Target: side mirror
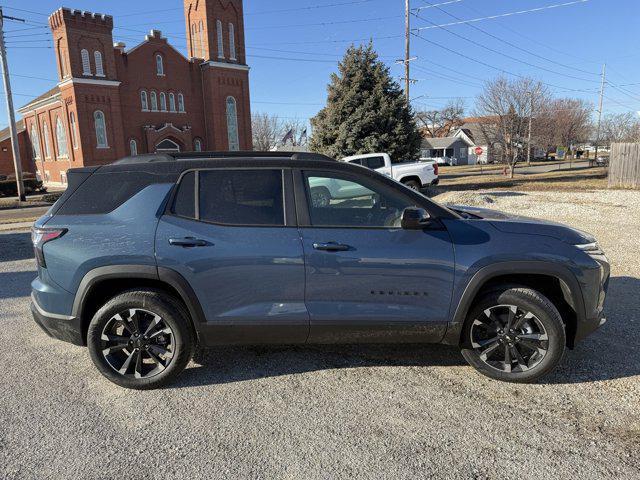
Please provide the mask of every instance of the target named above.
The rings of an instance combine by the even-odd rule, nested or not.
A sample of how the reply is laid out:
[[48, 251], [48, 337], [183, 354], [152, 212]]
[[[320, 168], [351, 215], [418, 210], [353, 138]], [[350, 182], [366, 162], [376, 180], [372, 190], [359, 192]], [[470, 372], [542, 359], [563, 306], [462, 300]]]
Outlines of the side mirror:
[[430, 219], [430, 216], [425, 209], [414, 207], [407, 207], [403, 212], [401, 220], [401, 228], [408, 230], [416, 230], [423, 229], [428, 223]]

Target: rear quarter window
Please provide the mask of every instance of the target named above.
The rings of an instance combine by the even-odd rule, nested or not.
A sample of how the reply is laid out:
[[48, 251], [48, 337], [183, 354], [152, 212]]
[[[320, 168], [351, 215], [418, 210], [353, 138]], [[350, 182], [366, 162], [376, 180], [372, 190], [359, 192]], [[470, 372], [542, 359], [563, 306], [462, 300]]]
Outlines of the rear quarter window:
[[55, 214], [60, 215], [105, 214], [111, 212], [148, 186], [158, 183], [163, 183], [164, 179], [159, 176], [147, 173], [125, 172], [111, 172], [105, 174], [95, 173], [83, 182], [60, 207]]

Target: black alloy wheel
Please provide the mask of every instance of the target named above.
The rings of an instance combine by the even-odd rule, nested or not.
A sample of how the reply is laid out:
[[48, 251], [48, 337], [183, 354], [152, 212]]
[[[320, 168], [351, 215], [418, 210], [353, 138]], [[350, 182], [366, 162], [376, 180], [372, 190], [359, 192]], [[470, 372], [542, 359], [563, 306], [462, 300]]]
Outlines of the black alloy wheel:
[[102, 347], [102, 354], [107, 362], [115, 371], [124, 376], [132, 376], [137, 379], [153, 377], [166, 369], [172, 360], [175, 352], [174, 334], [171, 328], [159, 315], [143, 309], [133, 308], [114, 314], [105, 325], [101, 333]]

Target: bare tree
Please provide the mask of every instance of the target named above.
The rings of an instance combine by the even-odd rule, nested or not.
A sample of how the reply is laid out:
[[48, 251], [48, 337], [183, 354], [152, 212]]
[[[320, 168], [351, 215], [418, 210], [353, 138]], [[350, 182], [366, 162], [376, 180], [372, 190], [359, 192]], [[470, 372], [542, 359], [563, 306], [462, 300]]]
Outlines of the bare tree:
[[602, 123], [601, 134], [601, 139], [608, 143], [619, 142], [640, 142], [640, 118], [637, 112], [627, 112], [618, 114], [610, 114], [605, 116]]
[[453, 129], [461, 125], [465, 110], [465, 104], [463, 100], [459, 98], [449, 102], [446, 106], [438, 110], [420, 110], [415, 113], [416, 122], [428, 137], [445, 137], [450, 135]]
[[592, 127], [591, 117], [593, 110], [593, 105], [585, 100], [572, 98], [560, 98], [552, 101], [550, 105], [550, 113], [555, 134], [555, 141], [556, 145], [569, 147], [575, 143], [588, 140], [591, 133]]
[[284, 126], [281, 120], [276, 116], [265, 113], [257, 113], [252, 116], [252, 126], [254, 150], [259, 151], [270, 151], [278, 145], [282, 138]]
[[476, 100], [476, 116], [480, 117], [480, 124], [492, 145], [500, 145], [502, 153], [500, 160], [508, 166], [512, 178], [515, 166], [527, 147], [527, 142], [529, 127], [529, 119], [542, 109], [542, 106], [548, 104], [549, 94], [546, 88], [543, 84], [532, 79], [524, 78], [513, 80], [503, 77], [499, 77], [486, 83], [483, 90]]

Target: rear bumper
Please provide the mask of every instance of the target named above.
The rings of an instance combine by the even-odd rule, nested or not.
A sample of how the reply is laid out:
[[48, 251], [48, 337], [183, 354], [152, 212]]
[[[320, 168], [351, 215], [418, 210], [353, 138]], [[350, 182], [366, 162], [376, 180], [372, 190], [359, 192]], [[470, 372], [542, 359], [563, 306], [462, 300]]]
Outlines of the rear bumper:
[[80, 346], [84, 346], [80, 319], [74, 317], [55, 314], [46, 311], [41, 308], [33, 294], [32, 294], [30, 307], [35, 322], [51, 337]]
[[431, 185], [438, 185], [439, 183], [439, 177], [438, 177], [433, 180], [432, 179]]

